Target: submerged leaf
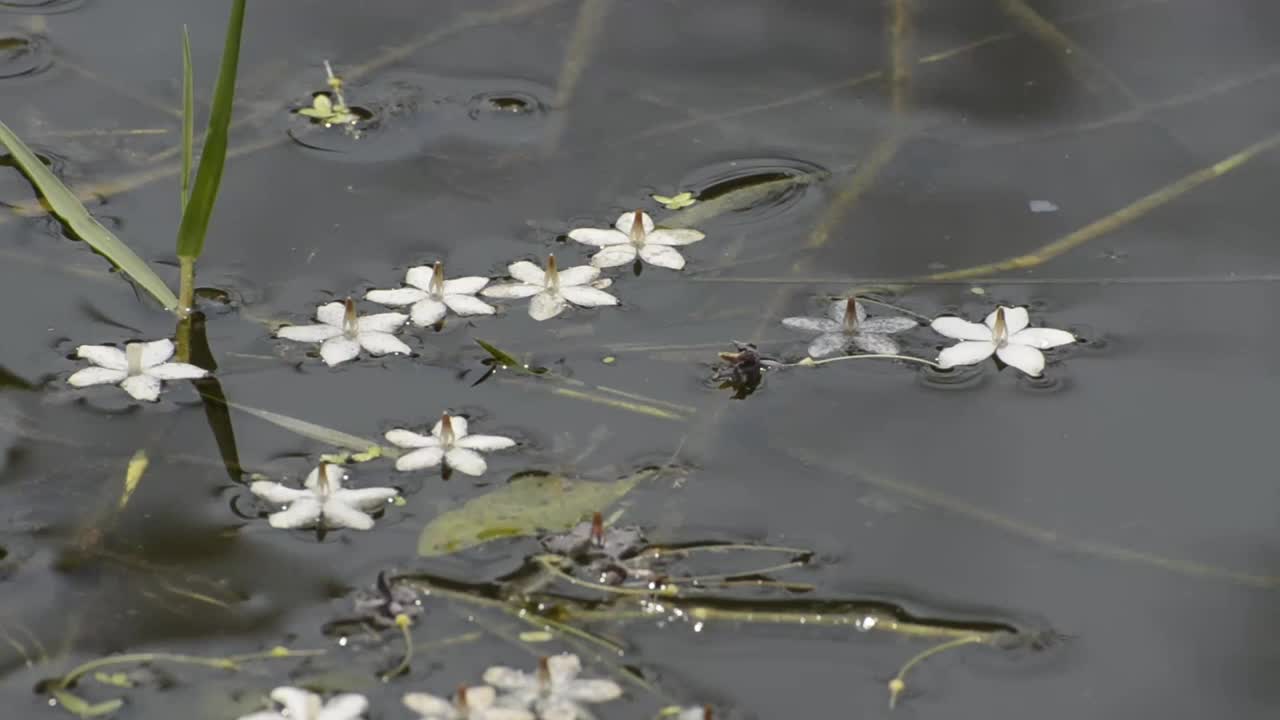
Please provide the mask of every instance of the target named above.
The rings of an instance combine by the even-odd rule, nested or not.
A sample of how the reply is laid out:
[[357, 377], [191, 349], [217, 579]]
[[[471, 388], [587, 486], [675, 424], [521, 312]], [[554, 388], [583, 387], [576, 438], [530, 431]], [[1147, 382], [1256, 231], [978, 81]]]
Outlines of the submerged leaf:
[[656, 476], [660, 471], [649, 467], [610, 483], [571, 479], [558, 475], [526, 475], [515, 479], [500, 489], [469, 501], [459, 508], [436, 517], [424, 528], [419, 538], [418, 553], [422, 556], [435, 556], [453, 553], [490, 541], [506, 537], [531, 536], [544, 532], [561, 532], [569, 529], [594, 512], [601, 510], [625, 496], [639, 481]]
[[371, 440], [289, 416], [228, 401], [227, 406], [250, 414], [302, 436], [362, 454], [351, 457], [370, 459], [381, 456], [397, 457], [402, 453], [396, 448], [384, 447]]
[[531, 367], [519, 361], [515, 357], [491, 344], [479, 339], [474, 340], [491, 356], [493, 363], [503, 368], [536, 375], [546, 374], [547, 369], [542, 367]]

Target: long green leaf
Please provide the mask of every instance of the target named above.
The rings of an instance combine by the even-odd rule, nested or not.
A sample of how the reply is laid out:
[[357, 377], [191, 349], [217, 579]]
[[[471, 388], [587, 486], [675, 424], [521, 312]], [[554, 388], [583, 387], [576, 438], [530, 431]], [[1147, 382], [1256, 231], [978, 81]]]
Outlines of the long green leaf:
[[220, 184], [225, 162], [235, 89], [246, 0], [233, 0], [219, 73], [210, 110], [209, 123], [196, 176], [187, 205], [183, 213], [178, 235], [178, 254], [183, 257], [196, 258], [200, 256]]
[[376, 447], [382, 456], [397, 457], [401, 452], [396, 448], [383, 446], [375, 441], [350, 434], [293, 417], [266, 410], [227, 401], [226, 406], [252, 415], [302, 436], [333, 446], [357, 452], [367, 452]]
[[43, 164], [23, 141], [4, 123], [0, 121], [0, 141], [7, 149], [19, 167], [49, 204], [55, 214], [80, 238], [113, 263], [159, 301], [166, 309], [172, 310], [178, 306], [178, 299], [160, 277], [122, 241], [96, 220], [70, 190]]
[[191, 171], [193, 156], [194, 114], [194, 77], [188, 28], [184, 24], [182, 36], [183, 75], [182, 98], [183, 107], [182, 124], [181, 197], [181, 207], [184, 213], [190, 196]]

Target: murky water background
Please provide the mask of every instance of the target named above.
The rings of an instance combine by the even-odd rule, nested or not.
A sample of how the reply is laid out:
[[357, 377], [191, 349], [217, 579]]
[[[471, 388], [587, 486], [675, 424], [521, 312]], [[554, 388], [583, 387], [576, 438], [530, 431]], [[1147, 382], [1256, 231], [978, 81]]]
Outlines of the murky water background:
[[[376, 677], [400, 652], [396, 635], [341, 646], [321, 632], [381, 570], [424, 572], [480, 585], [513, 570], [538, 547], [532, 539], [501, 541], [445, 558], [417, 558], [417, 535], [427, 521], [531, 468], [609, 479], [671, 461], [688, 472], [639, 486], [622, 505], [653, 540], [758, 542], [814, 549], [814, 562], [776, 577], [814, 586], [801, 600], [881, 600], [927, 616], [1061, 633], [1046, 649], [971, 647], [945, 652], [915, 668], [896, 714], [911, 717], [1270, 717], [1276, 706], [1279, 485], [1273, 478], [1277, 292], [1275, 155], [1266, 151], [1280, 121], [1278, 7], [1267, 1], [912, 2], [900, 23], [886, 2], [520, 2], [250, 3], [233, 149], [199, 279], [231, 300], [206, 304], [208, 340], [227, 399], [369, 437], [454, 409], [525, 446], [493, 456], [484, 479], [395, 473], [385, 461], [355, 468], [360, 484], [400, 486], [408, 498], [367, 533], [285, 533], [267, 527], [237, 472], [228, 472], [195, 390], [175, 383], [157, 406], [136, 407], [115, 389], [70, 390], [75, 345], [170, 336], [174, 323], [49, 218], [22, 213], [34, 192], [10, 163], [1, 173], [0, 303], [5, 309], [0, 358], [0, 693], [11, 717], [58, 716], [34, 685], [105, 653], [149, 651], [224, 657], [284, 646], [330, 649], [326, 659], [257, 663], [238, 673], [162, 664], [135, 690], [80, 683], [85, 696], [128, 698], [120, 717], [236, 717], [275, 684], [313, 680], [370, 694], [378, 718], [401, 717], [405, 690], [446, 692], [495, 663], [530, 666], [541, 649], [512, 640], [525, 626], [503, 614], [433, 599], [414, 633], [423, 644], [479, 631], [468, 643], [419, 650], [410, 675], [384, 685]], [[0, 2], [0, 117], [43, 154], [66, 183], [97, 195], [90, 208], [151, 262], [170, 263], [179, 209], [176, 170], [181, 24], [191, 27], [200, 99], [209, 97], [226, 14], [224, 2]], [[563, 234], [651, 204], [648, 195], [813, 172], [830, 174], [703, 223], [685, 271], [616, 275], [622, 306], [534, 324], [514, 301], [501, 316], [404, 333], [417, 355], [326, 368], [299, 345], [271, 339], [262, 319], [305, 323], [318, 302], [397, 284], [407, 267], [442, 257], [451, 273], [501, 275], [510, 260], [556, 254], [574, 265], [588, 254]], [[594, 674], [629, 666], [653, 684], [601, 709], [602, 718], [650, 717], [665, 704], [712, 703], [729, 717], [886, 717], [887, 680], [928, 641], [841, 628], [711, 622], [701, 629], [655, 619], [592, 627], [625, 647], [625, 656], [584, 655]], [[1034, 321], [1081, 335], [1036, 382], [987, 365], [947, 376], [881, 360], [775, 372], [745, 401], [707, 383], [717, 351], [750, 339], [773, 357], [801, 358], [807, 338], [777, 324], [784, 315], [815, 315], [828, 296], [1032, 253], [1063, 237], [1072, 249], [1042, 264], [905, 287], [892, 300], [916, 313], [982, 316], [996, 303], [1030, 305]], [[665, 419], [560, 395], [507, 374], [472, 387], [484, 370], [476, 336], [585, 382], [680, 405]], [[230, 415], [243, 468], [297, 479], [327, 448], [242, 413]], [[380, 114], [362, 140], [310, 130], [288, 112], [323, 87], [322, 59], [348, 75], [347, 98]], [[153, 462], [125, 512], [114, 512], [129, 457], [143, 447]], [[931, 358], [943, 341], [923, 327], [909, 336], [907, 351]]]

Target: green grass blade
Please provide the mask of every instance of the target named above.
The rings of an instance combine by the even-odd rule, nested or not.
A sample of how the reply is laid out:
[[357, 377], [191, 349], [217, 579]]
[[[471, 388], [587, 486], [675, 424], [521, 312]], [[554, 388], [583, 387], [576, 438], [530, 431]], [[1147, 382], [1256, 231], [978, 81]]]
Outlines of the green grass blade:
[[194, 79], [188, 28], [184, 24], [182, 36], [183, 77], [182, 96], [182, 139], [181, 182], [181, 207], [184, 212], [190, 196], [191, 171], [193, 156], [194, 116]]
[[160, 277], [122, 241], [97, 221], [71, 191], [43, 164], [23, 141], [4, 123], [0, 121], [0, 142], [5, 146], [20, 168], [48, 203], [55, 214], [70, 228], [73, 233], [111, 261], [169, 310], [176, 309], [178, 299]]
[[208, 128], [190, 198], [184, 210], [178, 234], [178, 253], [180, 257], [197, 258], [201, 254], [224, 168], [236, 81], [246, 0], [233, 0], [219, 73], [211, 106]]

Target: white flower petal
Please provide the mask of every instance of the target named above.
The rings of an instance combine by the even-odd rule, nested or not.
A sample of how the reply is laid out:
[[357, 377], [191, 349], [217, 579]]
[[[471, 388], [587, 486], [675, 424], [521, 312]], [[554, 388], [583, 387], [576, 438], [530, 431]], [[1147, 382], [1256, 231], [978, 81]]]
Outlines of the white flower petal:
[[320, 306], [317, 309], [316, 317], [321, 323], [342, 329], [345, 319], [345, 302], [331, 302]]
[[187, 363], [174, 362], [162, 364], [144, 369], [145, 374], [164, 380], [175, 380], [203, 378], [209, 375], [208, 371], [197, 366]]
[[569, 238], [584, 244], [601, 247], [630, 244], [629, 236], [615, 229], [578, 228], [567, 233]]
[[380, 313], [361, 316], [357, 319], [358, 334], [371, 333], [392, 333], [401, 328], [408, 319], [408, 315], [401, 313]]
[[425, 435], [410, 431], [406, 429], [393, 429], [388, 431], [384, 435], [385, 439], [398, 447], [407, 448], [413, 448], [434, 447], [439, 445], [439, 439], [429, 435]]
[[495, 314], [496, 310], [493, 306], [469, 294], [444, 294], [443, 302], [456, 314], [460, 316], [487, 315]]
[[395, 467], [398, 471], [409, 472], [439, 465], [444, 454], [443, 449], [438, 446], [421, 448], [405, 454], [398, 458], [395, 463]]
[[1014, 367], [1031, 376], [1039, 376], [1044, 369], [1045, 359], [1042, 351], [1027, 345], [1008, 344], [996, 350], [996, 354], [999, 359], [1008, 365]]
[[618, 304], [618, 298], [604, 291], [585, 286], [570, 286], [561, 288], [561, 296], [573, 304], [583, 307], [614, 306]]
[[264, 481], [255, 481], [249, 486], [252, 493], [270, 503], [284, 505], [314, 495], [312, 491], [305, 489], [291, 488], [278, 482]]
[[345, 505], [364, 510], [373, 510], [384, 506], [399, 494], [394, 488], [373, 487], [371, 488], [349, 489], [342, 489], [332, 493], [331, 498]]
[[788, 317], [781, 320], [784, 326], [792, 329], [817, 333], [836, 333], [841, 332], [843, 328], [842, 324], [836, 321], [824, 318], [802, 317]]
[[428, 293], [416, 288], [409, 287], [385, 290], [372, 290], [366, 293], [365, 300], [389, 306], [400, 306], [413, 304], [427, 297]]
[[529, 309], [530, 316], [537, 321], [544, 321], [558, 315], [567, 307], [567, 303], [560, 295], [549, 292], [541, 292], [533, 296]]
[[[467, 418], [459, 415], [449, 415], [451, 428], [455, 439], [463, 437], [467, 435], [469, 431], [469, 424]], [[443, 419], [436, 421], [432, 428], [431, 432], [434, 437], [439, 438], [442, 430], [443, 423]]]
[[445, 460], [450, 468], [471, 476], [480, 476], [487, 470], [487, 464], [481, 455], [476, 451], [460, 447], [455, 447], [445, 452]]
[[423, 265], [409, 268], [406, 272], [405, 283], [423, 291], [429, 291], [434, 275], [434, 265]]
[[478, 435], [467, 435], [458, 439], [455, 443], [456, 447], [485, 452], [496, 451], [513, 447], [517, 444], [513, 439], [501, 436], [477, 434]]
[[577, 655], [570, 653], [561, 653], [547, 658], [547, 669], [553, 690], [559, 690], [566, 684], [574, 680], [581, 670], [581, 661]]
[[427, 327], [435, 324], [445, 317], [447, 310], [446, 304], [433, 298], [427, 298], [413, 305], [411, 309], [411, 318], [413, 323], [420, 327]]
[[391, 334], [384, 332], [363, 331], [358, 334], [358, 344], [373, 355], [378, 356], [390, 354], [397, 354], [408, 355], [412, 354], [411, 348], [403, 342]]
[[241, 716], [236, 720], [291, 720], [280, 713], [273, 711], [261, 711]]
[[1042, 350], [1077, 342], [1077, 338], [1072, 333], [1062, 330], [1047, 328], [1026, 328], [1019, 332], [1011, 335], [1008, 340], [1009, 344], [1019, 344], [1031, 346]]
[[992, 355], [995, 351], [995, 344], [990, 341], [963, 341], [941, 351], [937, 360], [938, 365], [944, 369], [951, 368], [960, 365], [972, 365], [983, 361]]
[[175, 351], [175, 347], [172, 341], [166, 338], [154, 341], [142, 343], [142, 347], [140, 363], [143, 368], [150, 368], [160, 364], [172, 357]]
[[276, 336], [281, 338], [295, 341], [316, 343], [323, 342], [342, 334], [342, 329], [326, 324], [313, 324], [311, 325], [287, 326], [280, 328], [276, 331]]
[[591, 258], [592, 265], [598, 268], [604, 268], [620, 266], [633, 262], [637, 256], [636, 248], [628, 242], [627, 244], [605, 247]]
[[[324, 492], [331, 492], [341, 489], [343, 482], [348, 478], [345, 469], [340, 465], [327, 463], [323, 465], [325, 472], [325, 477], [328, 487]], [[322, 492], [320, 481], [320, 472], [322, 466], [318, 465], [309, 472], [304, 482], [304, 487], [318, 494]]]
[[[1012, 335], [1026, 328], [1029, 324], [1029, 315], [1026, 307], [1008, 307], [1002, 306], [996, 310], [1003, 309], [1006, 323], [1007, 333]], [[995, 317], [997, 311], [993, 311], [985, 318], [984, 322], [987, 327], [994, 329]]]
[[157, 401], [161, 390], [161, 380], [148, 375], [135, 375], [127, 378], [121, 382], [121, 387], [137, 400], [153, 402]]
[[[413, 712], [425, 717], [438, 718], [453, 718], [458, 715], [451, 701], [428, 693], [408, 693], [401, 698], [404, 706]], [[468, 700], [472, 691], [468, 688]]]
[[286, 714], [295, 719], [305, 718], [309, 720], [318, 712], [321, 706], [321, 700], [319, 696], [302, 689], [286, 686], [275, 688], [271, 693], [271, 698], [285, 707]]
[[[635, 211], [625, 213], [619, 216], [615, 223], [615, 228], [620, 232], [629, 235], [634, 225]], [[649, 214], [645, 212], [641, 212], [642, 226], [647, 234], [654, 230], [654, 223]]]
[[71, 385], [77, 387], [83, 387], [100, 384], [116, 384], [129, 377], [126, 370], [94, 366], [79, 370], [70, 376], [67, 381]]
[[558, 696], [553, 696], [535, 703], [540, 720], [582, 720], [586, 717], [591, 717], [583, 714], [583, 710], [577, 704], [566, 698]]
[[867, 353], [895, 355], [899, 353], [899, 347], [893, 340], [886, 335], [874, 333], [855, 333], [852, 338], [855, 346]]
[[586, 285], [600, 276], [600, 269], [589, 265], [581, 265], [572, 267], [558, 271], [560, 287]]
[[566, 696], [578, 702], [584, 702], [597, 703], [611, 701], [621, 696], [623, 690], [616, 682], [606, 679], [575, 679], [565, 685], [562, 691]]
[[690, 244], [705, 239], [705, 234], [697, 230], [682, 228], [659, 228], [647, 234], [645, 240], [646, 245], [678, 246]]
[[116, 370], [127, 370], [128, 363], [126, 354], [120, 349], [108, 346], [98, 345], [82, 345], [77, 348], [77, 356], [88, 360], [95, 365]]
[[349, 528], [359, 530], [370, 530], [374, 525], [374, 519], [364, 512], [337, 500], [336, 498], [331, 498], [324, 503], [322, 513], [325, 526], [331, 528]]
[[483, 675], [484, 682], [500, 689], [509, 690], [516, 690], [528, 688], [537, 689], [540, 682], [532, 675], [516, 669], [504, 666], [495, 666], [487, 669]]
[[820, 358], [843, 350], [851, 339], [849, 335], [842, 333], [825, 333], [814, 339], [810, 344], [807, 351], [810, 357], [815, 358]]
[[486, 286], [490, 282], [489, 278], [477, 276], [467, 276], [446, 280], [443, 286], [443, 294], [447, 296], [450, 295], [474, 295]]
[[[832, 302], [829, 306], [827, 314], [829, 318], [843, 325], [848, 305], [848, 299], [840, 299]], [[867, 317], [865, 306], [861, 303], [855, 300], [855, 317], [860, 322]]]
[[544, 291], [544, 286], [540, 284], [509, 283], [487, 287], [480, 293], [487, 297], [514, 299], [518, 299], [530, 297]]
[[364, 713], [368, 706], [368, 700], [362, 695], [349, 693], [336, 696], [329, 701], [315, 718], [315, 720], [357, 720]]
[[519, 261], [508, 265], [508, 272], [510, 276], [521, 283], [541, 286], [545, 286], [546, 280], [545, 271], [529, 261]]
[[668, 246], [647, 244], [640, 249], [639, 254], [644, 261], [656, 266], [677, 270], [682, 269], [685, 265], [685, 260], [678, 250]]
[[323, 360], [331, 367], [350, 360], [358, 356], [360, 349], [360, 343], [341, 334], [323, 342], [320, 348], [320, 354]]
[[857, 328], [860, 332], [871, 334], [891, 334], [904, 331], [919, 326], [918, 322], [912, 318], [896, 316], [870, 318], [860, 322]]
[[483, 713], [478, 717], [473, 713], [474, 720], [535, 720], [535, 716], [530, 712], [522, 708], [510, 707], [490, 707], [484, 709]]
[[287, 509], [268, 516], [269, 524], [273, 527], [281, 529], [293, 529], [314, 526], [320, 517], [322, 507], [320, 501], [314, 497], [306, 497], [294, 501]]
[[935, 332], [947, 337], [960, 340], [977, 341], [990, 341], [992, 337], [992, 330], [984, 325], [969, 322], [954, 316], [943, 316], [934, 319], [930, 326]]
[[489, 709], [494, 705], [497, 698], [496, 690], [492, 687], [487, 685], [482, 685], [465, 688], [467, 708], [473, 711]]

